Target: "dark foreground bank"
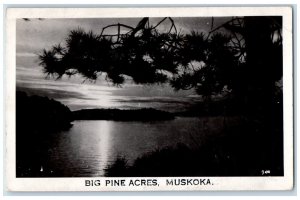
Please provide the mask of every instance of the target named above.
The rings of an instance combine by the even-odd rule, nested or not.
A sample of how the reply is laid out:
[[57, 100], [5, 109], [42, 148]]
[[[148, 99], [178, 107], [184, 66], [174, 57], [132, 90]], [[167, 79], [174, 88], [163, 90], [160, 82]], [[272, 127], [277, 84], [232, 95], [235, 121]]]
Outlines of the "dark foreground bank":
[[57, 101], [48, 98], [35, 95], [29, 96], [23, 92], [17, 92], [16, 95], [16, 168], [17, 166], [16, 173], [17, 177], [38, 177], [46, 173], [49, 176], [53, 176], [50, 169], [47, 173], [45, 166], [47, 166], [48, 160], [47, 160], [49, 152], [48, 146], [52, 142], [51, 137], [52, 134], [59, 134], [60, 131], [67, 130], [72, 126], [72, 113], [68, 107]]
[[[195, 148], [188, 147], [184, 144], [179, 144], [174, 147], [168, 147], [161, 149], [156, 149], [149, 153], [143, 155], [135, 160], [133, 164], [128, 164], [126, 157], [120, 157], [112, 164], [106, 167], [105, 175], [109, 177], [146, 177], [199, 176], [260, 176], [264, 175], [273, 176], [281, 176], [284, 174], [283, 163], [283, 146], [281, 134], [275, 132], [271, 139], [260, 133], [255, 133], [255, 127], [248, 126], [245, 124], [237, 127], [228, 128], [222, 135], [218, 137], [206, 138], [207, 142]], [[263, 174], [266, 170], [271, 172], [268, 174]]]

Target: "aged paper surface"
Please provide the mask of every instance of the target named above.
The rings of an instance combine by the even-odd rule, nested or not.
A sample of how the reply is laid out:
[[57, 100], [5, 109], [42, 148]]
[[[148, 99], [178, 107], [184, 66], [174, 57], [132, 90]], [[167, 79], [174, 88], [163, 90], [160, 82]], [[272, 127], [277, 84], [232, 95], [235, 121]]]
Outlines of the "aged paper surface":
[[20, 8], [8, 8], [6, 15], [6, 176], [6, 186], [9, 191], [189, 191], [212, 190], [289, 190], [293, 188], [293, 104], [292, 9], [288, 7], [201, 7], [197, 8]]

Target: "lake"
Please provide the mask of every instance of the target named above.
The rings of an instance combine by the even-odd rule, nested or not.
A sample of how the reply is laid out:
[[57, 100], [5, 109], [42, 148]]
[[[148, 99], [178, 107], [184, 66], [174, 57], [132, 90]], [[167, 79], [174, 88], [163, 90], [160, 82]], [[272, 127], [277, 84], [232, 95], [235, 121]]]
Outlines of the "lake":
[[224, 119], [219, 117], [201, 118], [177, 117], [175, 120], [148, 122], [129, 122], [98, 120], [90, 120], [74, 121], [72, 128], [54, 135], [51, 142], [49, 142], [47, 163], [54, 171], [59, 170], [64, 176], [69, 177], [75, 176], [80, 177], [104, 176], [104, 169], [115, 161], [119, 157], [125, 157], [129, 164], [132, 164], [135, 159], [144, 154], [155, 150], [169, 146], [175, 146], [179, 143], [185, 144], [191, 148], [195, 148], [205, 142], [206, 138], [219, 132]]

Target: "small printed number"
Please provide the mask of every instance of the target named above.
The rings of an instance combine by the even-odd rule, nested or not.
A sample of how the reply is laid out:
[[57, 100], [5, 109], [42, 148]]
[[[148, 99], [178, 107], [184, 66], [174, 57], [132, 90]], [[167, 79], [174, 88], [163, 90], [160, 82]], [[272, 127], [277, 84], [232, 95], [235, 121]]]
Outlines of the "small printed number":
[[261, 170], [262, 175], [267, 175], [271, 173], [270, 170]]

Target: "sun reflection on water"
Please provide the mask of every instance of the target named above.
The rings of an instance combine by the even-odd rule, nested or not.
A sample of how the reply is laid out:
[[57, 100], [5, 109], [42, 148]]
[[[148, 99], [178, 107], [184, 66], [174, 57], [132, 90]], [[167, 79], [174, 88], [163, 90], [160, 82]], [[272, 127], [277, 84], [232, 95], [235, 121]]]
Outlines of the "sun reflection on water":
[[109, 163], [108, 161], [109, 161], [111, 145], [110, 135], [111, 133], [111, 123], [108, 121], [101, 121], [101, 123], [99, 123], [99, 127], [97, 127], [99, 131], [100, 139], [99, 147], [98, 152], [99, 152], [99, 156], [101, 159], [101, 163], [99, 167], [101, 168], [101, 170], [99, 175], [103, 176], [104, 174], [104, 168], [106, 168]]

